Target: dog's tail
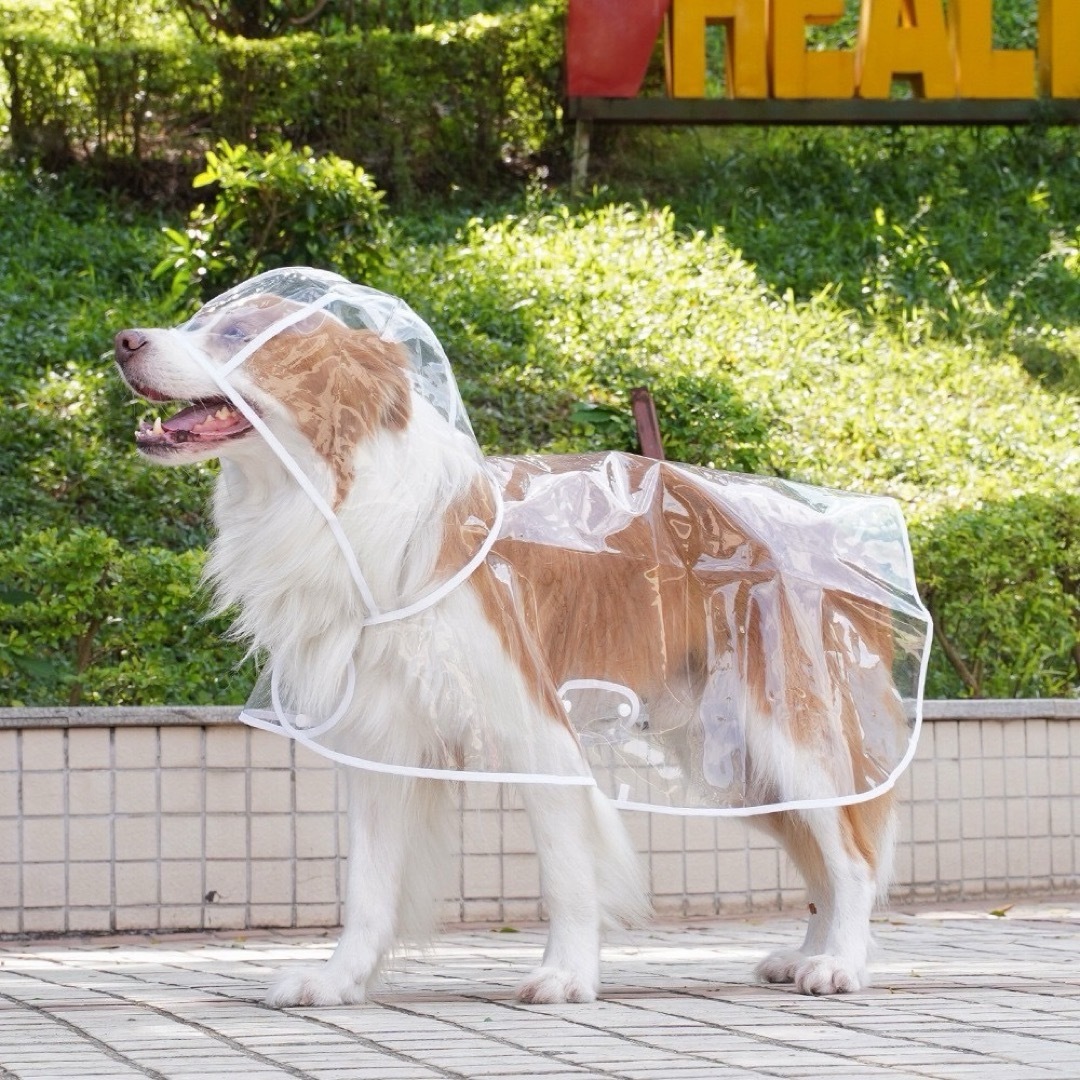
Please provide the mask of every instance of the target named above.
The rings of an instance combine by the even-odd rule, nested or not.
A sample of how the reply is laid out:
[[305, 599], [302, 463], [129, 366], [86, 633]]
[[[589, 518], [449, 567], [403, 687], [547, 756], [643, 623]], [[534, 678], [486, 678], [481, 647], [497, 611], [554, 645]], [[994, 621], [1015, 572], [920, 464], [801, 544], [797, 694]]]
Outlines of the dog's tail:
[[592, 840], [597, 870], [597, 885], [604, 927], [639, 926], [646, 922], [651, 912], [648, 886], [643, 861], [633, 845], [618, 811], [612, 802], [596, 789], [590, 789], [594, 835]]

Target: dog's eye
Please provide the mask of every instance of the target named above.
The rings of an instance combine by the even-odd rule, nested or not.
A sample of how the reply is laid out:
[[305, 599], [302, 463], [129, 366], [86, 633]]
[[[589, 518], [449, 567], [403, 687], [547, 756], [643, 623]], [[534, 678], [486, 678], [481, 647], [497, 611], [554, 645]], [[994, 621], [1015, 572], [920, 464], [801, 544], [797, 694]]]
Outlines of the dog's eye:
[[232, 342], [246, 343], [251, 340], [252, 335], [242, 324], [232, 324], [224, 329], [222, 336]]

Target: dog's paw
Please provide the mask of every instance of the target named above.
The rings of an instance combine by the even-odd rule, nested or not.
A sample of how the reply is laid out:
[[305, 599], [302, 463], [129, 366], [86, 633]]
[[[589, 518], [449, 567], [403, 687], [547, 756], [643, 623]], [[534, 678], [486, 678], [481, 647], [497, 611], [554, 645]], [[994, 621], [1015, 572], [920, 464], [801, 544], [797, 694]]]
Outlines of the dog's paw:
[[327, 1006], [364, 1003], [366, 997], [364, 985], [351, 978], [335, 972], [327, 965], [317, 968], [300, 968], [281, 972], [273, 981], [264, 1000], [269, 1006], [281, 1008], [296, 1006]]
[[755, 970], [756, 977], [762, 981], [773, 984], [790, 983], [795, 982], [797, 969], [807, 959], [804, 953], [797, 950], [791, 949], [776, 951], [768, 956], [758, 964]]
[[814, 995], [828, 995], [855, 992], [866, 986], [868, 982], [866, 972], [838, 957], [826, 954], [819, 954], [803, 958], [795, 970], [793, 981], [796, 989], [805, 994]]
[[517, 989], [516, 996], [521, 1003], [531, 1004], [589, 1003], [596, 1000], [597, 987], [575, 972], [551, 967], [539, 967], [531, 973]]

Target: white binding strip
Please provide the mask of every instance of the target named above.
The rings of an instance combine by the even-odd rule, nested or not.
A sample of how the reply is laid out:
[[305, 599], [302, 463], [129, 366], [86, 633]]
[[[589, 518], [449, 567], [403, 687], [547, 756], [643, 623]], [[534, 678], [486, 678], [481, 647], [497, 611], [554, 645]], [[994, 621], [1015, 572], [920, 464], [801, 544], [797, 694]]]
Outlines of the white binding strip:
[[341, 764], [372, 772], [413, 778], [496, 783], [535, 784], [566, 786], [597, 787], [597, 782], [592, 775], [565, 776], [544, 774], [427, 768], [389, 764], [356, 757], [335, 751], [307, 737], [303, 731], [296, 729], [284, 730], [278, 722], [265, 719], [245, 709], [240, 714], [240, 719], [248, 725], [292, 738], [322, 756]]

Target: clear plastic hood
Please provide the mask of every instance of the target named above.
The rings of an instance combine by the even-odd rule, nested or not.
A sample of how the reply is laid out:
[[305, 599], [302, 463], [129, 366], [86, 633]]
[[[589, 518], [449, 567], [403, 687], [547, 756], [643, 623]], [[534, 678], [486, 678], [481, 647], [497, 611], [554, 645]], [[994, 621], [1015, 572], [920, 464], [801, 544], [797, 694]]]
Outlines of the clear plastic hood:
[[[246, 281], [205, 304], [190, 320], [176, 329], [190, 335], [200, 349], [213, 349], [225, 375], [251, 360], [267, 340], [294, 331], [298, 339], [315, 336], [327, 324], [318, 317], [323, 311], [351, 329], [369, 331], [380, 340], [401, 346], [413, 391], [435, 408], [451, 424], [471, 438], [473, 433], [446, 355], [431, 329], [404, 301], [383, 292], [350, 282], [331, 272], [301, 267], [268, 271]], [[246, 316], [252, 321], [247, 329], [238, 329], [236, 322]], [[299, 364], [308, 353], [301, 348], [294, 355]], [[324, 405], [328, 417], [336, 405], [328, 401]]]

